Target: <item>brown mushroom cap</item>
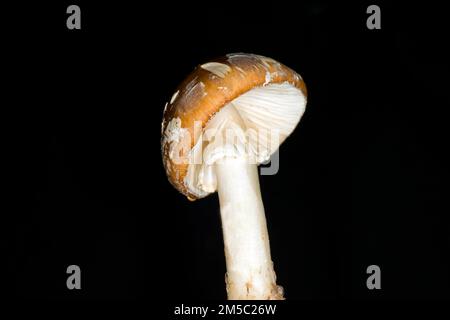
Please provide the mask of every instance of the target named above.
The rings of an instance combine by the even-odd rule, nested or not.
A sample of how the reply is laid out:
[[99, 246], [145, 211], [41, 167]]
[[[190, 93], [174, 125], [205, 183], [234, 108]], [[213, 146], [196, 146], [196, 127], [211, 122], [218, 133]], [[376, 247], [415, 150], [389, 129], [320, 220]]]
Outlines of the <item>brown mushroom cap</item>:
[[[306, 99], [307, 94], [306, 87], [301, 77], [293, 70], [270, 58], [252, 54], [237, 53], [239, 54], [230, 54], [199, 66], [182, 82], [164, 109], [162, 128], [162, 153], [163, 163], [170, 183], [180, 192], [185, 195], [191, 200], [195, 200], [198, 196], [189, 191], [185, 184], [184, 179], [187, 173], [189, 153], [199, 135], [194, 129], [194, 122], [200, 123], [203, 130], [211, 118], [223, 107], [236, 98], [254, 88], [274, 84], [288, 83], [302, 92]], [[185, 146], [180, 148], [181, 143]]]

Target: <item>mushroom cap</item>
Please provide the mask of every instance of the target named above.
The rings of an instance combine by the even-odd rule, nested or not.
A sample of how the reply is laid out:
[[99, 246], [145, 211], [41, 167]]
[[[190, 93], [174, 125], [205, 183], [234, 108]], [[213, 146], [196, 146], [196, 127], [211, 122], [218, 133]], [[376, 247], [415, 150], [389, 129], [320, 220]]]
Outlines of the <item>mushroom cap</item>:
[[198, 66], [179, 86], [169, 102], [165, 104], [161, 132], [162, 136], [161, 143], [163, 163], [170, 183], [180, 192], [192, 200], [203, 197], [189, 188], [186, 184], [185, 178], [188, 172], [189, 160], [193, 148], [201, 132], [207, 125], [209, 120], [225, 106], [237, 98], [257, 88], [268, 88], [272, 85], [286, 85], [297, 90], [303, 99], [295, 103], [301, 104], [295, 120], [295, 124], [291, 125], [286, 136], [292, 132], [302, 116], [306, 103], [307, 92], [305, 84], [301, 76], [291, 69], [270, 58], [254, 54], [236, 53], [227, 55]]

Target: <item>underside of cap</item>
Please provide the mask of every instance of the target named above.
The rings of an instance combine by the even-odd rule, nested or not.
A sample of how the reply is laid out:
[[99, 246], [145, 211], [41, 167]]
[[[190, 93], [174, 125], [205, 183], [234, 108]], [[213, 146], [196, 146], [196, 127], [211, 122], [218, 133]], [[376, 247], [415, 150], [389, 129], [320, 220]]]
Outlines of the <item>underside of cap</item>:
[[[212, 124], [211, 119], [220, 114], [220, 110], [231, 108], [238, 112], [246, 128], [260, 128], [280, 130], [280, 144], [294, 130], [305, 109], [307, 92], [306, 87], [301, 77], [294, 71], [272, 59], [258, 55], [238, 53], [240, 54], [231, 54], [199, 66], [183, 81], [165, 106], [162, 125], [162, 156], [167, 175], [172, 185], [191, 200], [203, 197], [216, 190], [210, 187], [202, 189], [199, 185], [197, 171], [206, 169], [200, 164], [193, 164], [193, 151], [205, 147], [200, 138], [204, 129]], [[274, 151], [272, 147], [266, 155], [258, 151], [259, 162], [267, 158]]]

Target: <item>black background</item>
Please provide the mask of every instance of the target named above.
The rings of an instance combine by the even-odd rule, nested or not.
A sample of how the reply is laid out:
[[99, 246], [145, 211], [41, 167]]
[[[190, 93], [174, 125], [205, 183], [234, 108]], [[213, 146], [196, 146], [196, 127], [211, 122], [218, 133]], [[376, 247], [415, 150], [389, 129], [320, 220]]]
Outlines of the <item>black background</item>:
[[[382, 13], [382, 30], [367, 30], [367, 3], [283, 2], [245, 6], [241, 4], [151, 4], [74, 1], [70, 2], [21, 4], [4, 10], [4, 77], [2, 106], [4, 135], [3, 153], [6, 190], [2, 221], [3, 273], [9, 294], [17, 298], [86, 299], [146, 299], [154, 295], [166, 301], [193, 301], [225, 298], [225, 266], [217, 195], [190, 203], [168, 184], [160, 158], [160, 127], [163, 108], [178, 84], [196, 65], [230, 52], [248, 52], [270, 56], [301, 73], [309, 90], [307, 110], [298, 128], [280, 149], [280, 170], [277, 175], [260, 177], [278, 283], [285, 287], [286, 299], [373, 299], [450, 298], [450, 256], [448, 188], [448, 76], [449, 72], [445, 10], [437, 5], [398, 5], [379, 3]], [[382, 289], [370, 291], [366, 288], [366, 267], [374, 263], [382, 267]], [[66, 11], [68, 4], [81, 5], [82, 30], [66, 30]], [[66, 268], [73, 263], [82, 269], [82, 290], [66, 289]]]

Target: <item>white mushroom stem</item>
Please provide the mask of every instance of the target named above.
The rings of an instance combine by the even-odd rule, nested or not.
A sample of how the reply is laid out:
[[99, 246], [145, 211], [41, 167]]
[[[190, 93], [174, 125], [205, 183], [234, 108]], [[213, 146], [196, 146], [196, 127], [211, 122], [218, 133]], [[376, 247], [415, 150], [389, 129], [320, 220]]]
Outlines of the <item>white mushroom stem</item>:
[[264, 210], [260, 192], [257, 165], [248, 163], [247, 159], [240, 157], [236, 158], [226, 157], [215, 165], [222, 223], [227, 272], [226, 278], [228, 298], [233, 300], [260, 299], [283, 299], [283, 288], [276, 285], [276, 277], [271, 259], [269, 240]]
[[[306, 100], [301, 91], [287, 83], [269, 85], [252, 89], [227, 104], [209, 120], [203, 131], [203, 139], [198, 139], [191, 154], [192, 160], [198, 155], [202, 155], [202, 161], [191, 161], [185, 180], [186, 185], [191, 193], [201, 198], [217, 190], [219, 195], [227, 269], [226, 276], [228, 299], [283, 299], [283, 288], [276, 285], [276, 277], [271, 259], [269, 241], [264, 210], [260, 192], [257, 168], [257, 164], [268, 158], [292, 131], [299, 121], [304, 109]], [[271, 130], [276, 130], [279, 135], [273, 135]]]

